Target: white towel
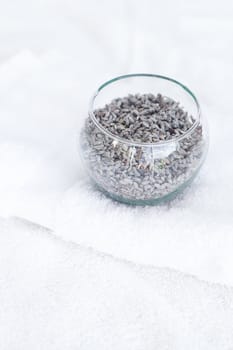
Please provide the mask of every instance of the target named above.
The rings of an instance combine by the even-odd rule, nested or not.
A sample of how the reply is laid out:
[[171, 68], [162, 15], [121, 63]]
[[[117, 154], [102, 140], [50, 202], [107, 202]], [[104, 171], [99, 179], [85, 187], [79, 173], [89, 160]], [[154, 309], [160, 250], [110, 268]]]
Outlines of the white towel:
[[233, 348], [233, 289], [200, 281], [194, 277], [182, 274], [174, 270], [140, 265], [117, 259], [71, 243], [67, 243], [56, 237], [53, 232], [24, 222], [8, 220], [0, 222], [0, 301], [0, 322], [1, 326], [0, 339], [0, 348], [6, 350], [48, 349], [53, 350], [75, 349], [84, 350], [92, 349], [99, 350], [130, 350], [153, 349], [166, 350], [228, 350]]

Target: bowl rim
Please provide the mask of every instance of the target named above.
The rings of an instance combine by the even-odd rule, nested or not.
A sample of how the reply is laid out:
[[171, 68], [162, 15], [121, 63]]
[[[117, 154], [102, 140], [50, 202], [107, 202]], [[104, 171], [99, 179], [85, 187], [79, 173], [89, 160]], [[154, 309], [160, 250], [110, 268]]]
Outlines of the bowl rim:
[[[199, 124], [201, 117], [201, 111], [199, 102], [197, 98], [193, 92], [185, 85], [177, 80], [163, 75], [146, 73], [134, 73], [132, 74], [120, 75], [105, 82], [99, 86], [99, 87], [92, 96], [90, 100], [88, 113], [95, 125], [105, 134], [116, 141], [127, 144], [131, 146], [148, 146], [153, 147], [171, 144], [178, 142], [185, 138], [189, 136]], [[191, 96], [196, 106], [197, 110], [197, 117], [195, 121], [189, 129], [181, 135], [168, 140], [164, 140], [158, 141], [153, 143], [133, 141], [129, 140], [114, 134], [109, 131], [99, 123], [95, 116], [94, 111], [94, 107], [95, 99], [104, 88], [113, 83], [120, 80], [131, 78], [135, 78], [136, 77], [141, 77], [161, 79], [166, 80], [177, 85], [183, 89], [187, 93]]]

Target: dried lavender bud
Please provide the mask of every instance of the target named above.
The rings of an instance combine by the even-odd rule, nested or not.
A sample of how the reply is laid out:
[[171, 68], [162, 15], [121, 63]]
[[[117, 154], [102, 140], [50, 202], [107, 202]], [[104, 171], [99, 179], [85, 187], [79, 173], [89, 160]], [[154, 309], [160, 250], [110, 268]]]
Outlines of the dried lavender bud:
[[[191, 178], [200, 165], [203, 154], [203, 143], [202, 126], [197, 126], [192, 133], [183, 138], [178, 142], [174, 140], [183, 135], [192, 127], [195, 120], [174, 100], [160, 94], [156, 96], [152, 94], [137, 94], [115, 99], [102, 108], [96, 109], [94, 113], [96, 120], [106, 131], [112, 133], [113, 137], [101, 131], [89, 116], [81, 135], [81, 142], [84, 160], [88, 165], [91, 175], [100, 186], [111, 194], [131, 201], [156, 199], [164, 196], [174, 191]], [[173, 140], [175, 142], [159, 145], [155, 143]], [[150, 145], [137, 144], [133, 142], [152, 144]], [[114, 135], [122, 140], [114, 139]], [[125, 139], [130, 143], [124, 143]]]

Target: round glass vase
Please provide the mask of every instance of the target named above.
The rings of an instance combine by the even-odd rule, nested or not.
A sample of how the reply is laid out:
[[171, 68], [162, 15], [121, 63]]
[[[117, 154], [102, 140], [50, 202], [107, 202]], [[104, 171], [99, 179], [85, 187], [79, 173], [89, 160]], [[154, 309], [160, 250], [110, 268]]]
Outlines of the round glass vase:
[[[131, 74], [115, 78], [101, 85], [91, 99], [89, 113], [80, 135], [80, 152], [86, 169], [98, 188], [113, 199], [126, 203], [136, 205], [152, 205], [171, 199], [188, 185], [196, 176], [205, 158], [208, 147], [208, 132], [206, 123], [202, 116], [197, 98], [187, 87], [175, 80], [164, 76], [149, 74]], [[168, 140], [151, 143], [136, 142], [128, 140], [113, 134], [97, 120], [94, 111], [110, 103], [113, 99], [137, 94], [160, 94], [175, 101], [179, 102], [182, 107], [192, 118], [192, 123], [189, 129], [180, 135]]]

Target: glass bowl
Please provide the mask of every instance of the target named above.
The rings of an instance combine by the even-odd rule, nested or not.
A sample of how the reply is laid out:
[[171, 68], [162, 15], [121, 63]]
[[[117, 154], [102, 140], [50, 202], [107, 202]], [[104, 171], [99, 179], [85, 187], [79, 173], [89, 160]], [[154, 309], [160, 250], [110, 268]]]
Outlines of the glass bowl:
[[[91, 99], [89, 113], [80, 135], [80, 152], [85, 166], [90, 176], [99, 189], [112, 198], [125, 203], [137, 205], [153, 205], [172, 198], [181, 191], [194, 179], [203, 163], [208, 147], [208, 133], [206, 123], [201, 114], [198, 101], [194, 94], [184, 85], [173, 79], [163, 76], [151, 74], [131, 74], [115, 78], [101, 85]], [[102, 108], [114, 99], [124, 97], [130, 94], [139, 94], [148, 94], [161, 95], [179, 102], [183, 109], [191, 116], [192, 124], [182, 135], [175, 136], [168, 140], [161, 140], [151, 143], [137, 142], [126, 139], [112, 133], [99, 122], [94, 113], [98, 108]]]

